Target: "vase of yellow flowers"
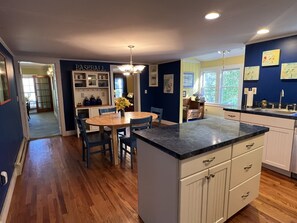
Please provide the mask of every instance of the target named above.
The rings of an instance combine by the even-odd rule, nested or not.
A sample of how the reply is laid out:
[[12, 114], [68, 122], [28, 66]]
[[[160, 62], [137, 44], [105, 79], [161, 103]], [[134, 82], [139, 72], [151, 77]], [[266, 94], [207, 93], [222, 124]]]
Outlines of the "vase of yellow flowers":
[[131, 106], [129, 105], [131, 104], [126, 98], [122, 97], [120, 97], [116, 99], [115, 102], [116, 107], [118, 111], [120, 111], [122, 117], [126, 116], [125, 115], [125, 107]]

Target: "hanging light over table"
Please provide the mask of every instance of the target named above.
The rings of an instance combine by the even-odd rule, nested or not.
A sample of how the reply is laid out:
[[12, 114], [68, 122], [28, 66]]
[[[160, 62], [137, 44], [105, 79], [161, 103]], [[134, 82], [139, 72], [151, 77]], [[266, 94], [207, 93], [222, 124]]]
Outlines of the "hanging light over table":
[[138, 74], [142, 72], [145, 67], [144, 65], [135, 65], [135, 66], [133, 65], [132, 56], [132, 49], [135, 47], [132, 45], [127, 46], [130, 48], [130, 64], [126, 64], [119, 66], [118, 67], [124, 75]]

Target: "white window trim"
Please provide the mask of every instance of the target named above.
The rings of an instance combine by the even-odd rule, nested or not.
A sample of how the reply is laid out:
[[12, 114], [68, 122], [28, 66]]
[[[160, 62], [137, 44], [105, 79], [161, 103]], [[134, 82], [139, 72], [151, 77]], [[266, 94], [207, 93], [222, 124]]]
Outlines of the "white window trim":
[[[235, 64], [231, 65], [226, 65], [224, 66], [224, 70], [237, 69], [241, 70], [240, 71], [240, 80], [239, 87], [238, 102], [238, 106], [241, 107], [242, 99], [242, 95], [243, 89], [242, 91], [243, 83], [243, 77], [244, 65], [242, 64]], [[199, 84], [199, 91], [201, 91], [202, 83], [202, 76], [204, 72], [215, 72], [220, 75], [219, 76], [221, 79], [221, 71], [223, 68], [222, 66], [217, 66], [215, 67], [202, 68], [201, 70], [200, 77], [201, 82], [200, 80]], [[217, 79], [216, 88], [216, 101], [219, 101], [219, 93], [218, 93], [220, 90], [220, 79]], [[212, 105], [216, 105], [221, 106], [223, 107], [228, 105], [221, 104], [216, 102], [217, 103], [207, 102], [206, 100], [206, 106], [207, 104]]]

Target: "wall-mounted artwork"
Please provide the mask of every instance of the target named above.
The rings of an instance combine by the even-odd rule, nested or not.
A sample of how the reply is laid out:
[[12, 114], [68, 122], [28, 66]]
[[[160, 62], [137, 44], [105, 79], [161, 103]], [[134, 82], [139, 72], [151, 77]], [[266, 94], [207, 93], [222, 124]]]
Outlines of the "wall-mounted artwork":
[[0, 55], [0, 105], [4, 104], [11, 100], [10, 98], [8, 82], [8, 76], [7, 72], [6, 61], [5, 57], [1, 54]]
[[279, 65], [280, 53], [280, 49], [274, 49], [276, 50], [264, 51], [263, 50], [262, 59], [262, 66], [274, 66]]
[[244, 80], [259, 80], [259, 75], [260, 67], [258, 66], [251, 66], [249, 67], [245, 67], [244, 74]]
[[174, 90], [174, 75], [172, 74], [165, 74], [164, 77], [164, 85], [163, 92], [165, 93], [169, 93], [173, 94]]
[[293, 63], [283, 63], [281, 67], [281, 74], [280, 79], [297, 79], [297, 62]]
[[194, 85], [194, 73], [192, 72], [185, 72], [183, 78], [184, 76], [183, 87], [186, 88], [192, 88]]

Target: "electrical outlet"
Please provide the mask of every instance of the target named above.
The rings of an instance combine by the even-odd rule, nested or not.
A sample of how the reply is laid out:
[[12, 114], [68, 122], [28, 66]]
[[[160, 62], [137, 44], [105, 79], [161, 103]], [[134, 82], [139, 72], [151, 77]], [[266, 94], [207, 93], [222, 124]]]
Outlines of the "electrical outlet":
[[6, 184], [7, 184], [8, 180], [8, 176], [6, 171], [1, 171], [0, 178], [0, 185], [3, 186]]
[[144, 93], [147, 94], [147, 90], [145, 90]]

